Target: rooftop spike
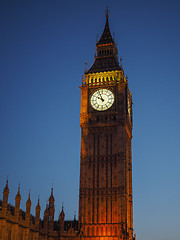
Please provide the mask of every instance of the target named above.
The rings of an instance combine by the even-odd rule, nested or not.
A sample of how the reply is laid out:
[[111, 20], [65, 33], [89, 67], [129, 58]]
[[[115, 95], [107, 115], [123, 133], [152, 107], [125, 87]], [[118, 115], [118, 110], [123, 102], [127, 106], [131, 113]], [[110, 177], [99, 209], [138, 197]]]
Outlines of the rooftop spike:
[[105, 25], [104, 30], [99, 40], [96, 44], [96, 49], [95, 60], [93, 64], [87, 72], [85, 72], [85, 75], [91, 73], [102, 72], [106, 71], [110, 71], [121, 70], [121, 66], [119, 65], [118, 58], [118, 51], [114, 40], [112, 37], [109, 26], [109, 19], [108, 21], [109, 15], [109, 11], [107, 6], [106, 13], [106, 21]]
[[100, 45], [105, 44], [114, 43], [114, 41], [111, 34], [109, 26], [109, 21], [108, 19], [109, 15], [107, 12], [106, 17], [106, 22], [104, 30], [102, 35], [100, 39], [96, 45]]
[[110, 12], [108, 8], [108, 6], [106, 6], [106, 12], [105, 10], [106, 14], [106, 18], [107, 20], [109, 16], [109, 12]]

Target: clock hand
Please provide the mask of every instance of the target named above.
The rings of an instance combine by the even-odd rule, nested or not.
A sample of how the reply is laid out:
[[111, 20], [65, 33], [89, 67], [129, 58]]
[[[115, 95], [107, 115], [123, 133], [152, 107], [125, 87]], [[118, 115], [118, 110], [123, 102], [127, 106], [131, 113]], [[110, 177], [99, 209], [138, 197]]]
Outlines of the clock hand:
[[103, 100], [102, 96], [96, 98], [101, 99], [102, 102], [104, 102], [104, 98]]
[[103, 99], [101, 94], [99, 90], [98, 94], [99, 93], [100, 98], [98, 96], [98, 100], [99, 99], [101, 99], [102, 102], [104, 102], [104, 99]]

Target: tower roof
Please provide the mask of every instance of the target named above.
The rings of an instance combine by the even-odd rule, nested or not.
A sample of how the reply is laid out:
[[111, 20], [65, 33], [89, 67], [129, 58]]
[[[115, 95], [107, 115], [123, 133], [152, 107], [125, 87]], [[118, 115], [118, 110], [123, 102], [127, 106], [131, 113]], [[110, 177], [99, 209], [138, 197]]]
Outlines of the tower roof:
[[106, 23], [104, 29], [104, 30], [101, 37], [96, 45], [100, 45], [105, 44], [114, 43], [114, 41], [111, 34], [109, 26], [109, 22], [108, 20], [109, 16], [107, 12], [106, 17]]
[[99, 40], [96, 45], [96, 54], [94, 62], [90, 68], [85, 74], [100, 72], [113, 71], [122, 69], [118, 61], [118, 51], [115, 43], [112, 37], [109, 26], [109, 18], [108, 11], [107, 9], [105, 28], [104, 26], [104, 30]]
[[7, 193], [5, 192], [9, 193], [8, 182], [8, 178], [6, 181], [6, 185], [3, 191], [3, 193]]
[[17, 198], [21, 199], [20, 190], [20, 184], [18, 187], [18, 191], [16, 195], [16, 200]]
[[63, 209], [63, 205], [62, 208], [60, 215], [60, 218], [64, 218], [65, 216], [64, 210]]
[[26, 201], [27, 206], [28, 204], [31, 205], [30, 194], [29, 192], [27, 203]]
[[49, 203], [52, 202], [56, 201], [55, 200], [53, 194], [53, 186], [51, 189], [51, 196], [49, 198]]

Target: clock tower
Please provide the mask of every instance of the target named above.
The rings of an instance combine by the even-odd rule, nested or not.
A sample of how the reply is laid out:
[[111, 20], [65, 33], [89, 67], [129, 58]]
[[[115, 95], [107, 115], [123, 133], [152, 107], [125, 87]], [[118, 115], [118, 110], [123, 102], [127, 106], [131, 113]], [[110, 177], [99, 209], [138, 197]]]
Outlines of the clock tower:
[[96, 52], [95, 59], [93, 64], [83, 77], [81, 88], [81, 110], [80, 115], [81, 137], [81, 151], [80, 174], [79, 209], [80, 238], [84, 240], [102, 240], [122, 240], [126, 239], [133, 240], [133, 212], [132, 189], [132, 163], [131, 150], [132, 128], [132, 98], [122, 66], [118, 61], [118, 50], [110, 32], [108, 19], [109, 17], [107, 10], [105, 27], [101, 37], [96, 45]]

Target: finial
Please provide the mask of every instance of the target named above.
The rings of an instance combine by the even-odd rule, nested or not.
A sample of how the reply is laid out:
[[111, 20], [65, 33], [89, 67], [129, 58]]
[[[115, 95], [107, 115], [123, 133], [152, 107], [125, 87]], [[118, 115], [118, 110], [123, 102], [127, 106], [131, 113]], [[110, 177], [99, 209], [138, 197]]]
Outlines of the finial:
[[[7, 177], [5, 188], [4, 186], [3, 195], [3, 199], [5, 195], [8, 194], [9, 194], [8, 182], [8, 178]], [[6, 197], [5, 197], [6, 199], [8, 198]]]
[[63, 201], [62, 204], [62, 209], [60, 213], [61, 218], [64, 218], [65, 216], [65, 214], [63, 208]]
[[88, 72], [87, 71], [87, 61], [85, 61], [85, 66], [84, 73]]
[[19, 182], [18, 188], [18, 192], [20, 195], [20, 184]]
[[52, 184], [51, 191], [51, 195], [53, 195], [53, 182]]
[[30, 188], [29, 191], [28, 200], [30, 200]]
[[64, 207], [64, 202], [62, 202], [62, 210]]
[[8, 176], [7, 174], [6, 186], [4, 187], [8, 188]]
[[108, 8], [108, 5], [106, 8], [106, 18], [107, 20], [109, 16], [109, 12], [110, 12]]
[[122, 68], [122, 57], [120, 57], [120, 64]]
[[76, 210], [74, 213], [74, 221], [76, 221]]

